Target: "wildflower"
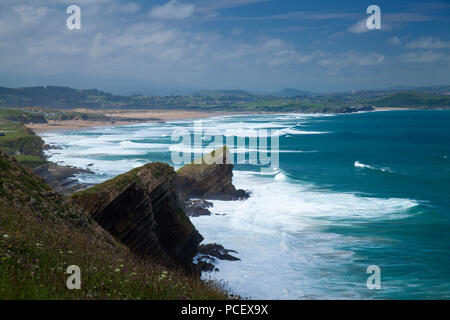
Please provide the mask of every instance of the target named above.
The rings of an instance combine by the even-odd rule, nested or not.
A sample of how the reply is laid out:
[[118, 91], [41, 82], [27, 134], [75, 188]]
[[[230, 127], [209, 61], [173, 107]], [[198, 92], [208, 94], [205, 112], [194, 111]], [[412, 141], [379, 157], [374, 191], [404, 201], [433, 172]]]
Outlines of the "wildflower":
[[72, 254], [72, 251], [68, 251], [69, 254]]
[[8, 234], [4, 234], [3, 237], [4, 238], [9, 238], [9, 235]]
[[120, 269], [116, 269], [114, 270], [116, 273], [120, 272]]

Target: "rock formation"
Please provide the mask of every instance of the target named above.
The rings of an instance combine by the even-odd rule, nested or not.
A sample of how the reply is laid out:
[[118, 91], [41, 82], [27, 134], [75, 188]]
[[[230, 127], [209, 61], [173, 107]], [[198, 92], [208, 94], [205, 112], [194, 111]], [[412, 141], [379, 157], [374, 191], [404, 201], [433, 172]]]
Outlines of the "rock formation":
[[212, 214], [210, 210], [208, 209], [213, 207], [213, 203], [205, 200], [190, 200], [185, 202], [185, 211], [187, 215], [187, 216], [192, 217], [207, 216]]
[[195, 267], [192, 263], [193, 257], [197, 254], [198, 246], [203, 239], [182, 210], [175, 184], [176, 174], [171, 166], [156, 162], [138, 168], [79, 193], [75, 193], [72, 197], [76, 203], [85, 209], [99, 224], [122, 242], [141, 255], [149, 256], [165, 265], [175, 267], [180, 266], [187, 271], [193, 271]]
[[236, 200], [248, 198], [249, 194], [243, 190], [237, 190], [232, 183], [233, 171], [233, 164], [231, 164], [229, 158], [230, 156], [229, 151], [225, 146], [214, 151], [210, 154], [198, 159], [192, 163], [180, 168], [177, 172], [178, 175], [177, 182], [181, 200], [183, 201], [194, 198], [214, 200]]

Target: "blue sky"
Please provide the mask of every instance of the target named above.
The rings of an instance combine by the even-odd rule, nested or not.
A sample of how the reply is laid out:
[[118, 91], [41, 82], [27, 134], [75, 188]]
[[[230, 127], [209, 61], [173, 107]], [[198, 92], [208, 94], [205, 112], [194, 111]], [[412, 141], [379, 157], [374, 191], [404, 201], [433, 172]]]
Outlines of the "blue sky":
[[[22, 86], [51, 84], [85, 88], [95, 87], [118, 93], [138, 91], [152, 93], [168, 93], [190, 89], [244, 89], [258, 91], [274, 91], [287, 87], [318, 92], [450, 84], [450, 2], [398, 1], [318, 1], [268, 0], [188, 0], [134, 1], [110, 0], [27, 0], [3, 0], [0, 4], [0, 86]], [[368, 30], [365, 26], [366, 8], [373, 3], [381, 8], [381, 30]], [[81, 30], [68, 30], [65, 23], [68, 16], [64, 10], [73, 3], [81, 7]]]

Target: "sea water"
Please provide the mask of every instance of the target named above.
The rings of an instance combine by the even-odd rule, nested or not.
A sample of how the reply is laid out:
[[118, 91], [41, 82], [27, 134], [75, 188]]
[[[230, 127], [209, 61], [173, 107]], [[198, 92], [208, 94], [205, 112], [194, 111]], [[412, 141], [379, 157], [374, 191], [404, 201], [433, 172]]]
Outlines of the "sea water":
[[[216, 243], [237, 251], [240, 261], [217, 261], [218, 272], [205, 273], [203, 277], [221, 281], [229, 290], [244, 297], [265, 299], [450, 299], [450, 111], [445, 110], [398, 111], [327, 115], [287, 114], [220, 116], [202, 120], [204, 127], [243, 136], [253, 129], [269, 129], [279, 137], [279, 168], [268, 174], [245, 162], [235, 165], [233, 182], [237, 187], [251, 191], [249, 200], [234, 202], [214, 201], [213, 215], [190, 219], [205, 238], [204, 243]], [[192, 131], [193, 119], [163, 123], [141, 124], [76, 131], [49, 132], [42, 135], [46, 143], [60, 147], [46, 151], [53, 162], [90, 169], [96, 174], [77, 176], [82, 183], [98, 183], [151, 161], [171, 162], [171, 151], [183, 151], [184, 147], [170, 140], [175, 129], [184, 128]], [[367, 286], [367, 267], [377, 265], [381, 271], [381, 290], [370, 290]], [[235, 149], [231, 153], [247, 152]]]

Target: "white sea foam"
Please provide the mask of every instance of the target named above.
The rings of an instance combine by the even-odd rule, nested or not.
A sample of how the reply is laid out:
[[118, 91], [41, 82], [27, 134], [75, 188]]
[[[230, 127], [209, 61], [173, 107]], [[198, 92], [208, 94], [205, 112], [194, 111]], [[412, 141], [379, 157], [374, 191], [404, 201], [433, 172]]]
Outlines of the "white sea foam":
[[278, 130], [273, 133], [272, 135], [274, 136], [293, 135], [309, 135], [322, 134], [326, 134], [329, 132], [310, 131], [301, 130], [297, 130], [292, 128], [287, 128], [279, 130]]
[[361, 163], [362, 162], [356, 161], [354, 163], [354, 167], [359, 168], [363, 168], [368, 169], [381, 171], [386, 172], [394, 172], [389, 168], [380, 168], [376, 167]]
[[[238, 251], [241, 261], [233, 262], [220, 261], [218, 265], [220, 272], [211, 275], [216, 279], [223, 279], [235, 290], [242, 295], [259, 299], [302, 299], [323, 297], [324, 292], [329, 292], [327, 298], [342, 298], [342, 290], [336, 297], [323, 279], [332, 274], [336, 274], [335, 270], [351, 263], [355, 254], [350, 251], [342, 251], [339, 247], [365, 241], [323, 231], [327, 226], [348, 225], [364, 221], [401, 219], [407, 217], [406, 211], [418, 204], [414, 201], [406, 199], [383, 199], [358, 196], [354, 194], [317, 190], [313, 186], [289, 179], [283, 171], [278, 169], [271, 175], [262, 175], [258, 172], [235, 172], [234, 184], [240, 188], [250, 189], [251, 196], [248, 200], [237, 202], [214, 201], [214, 207], [210, 210], [216, 215], [191, 219], [205, 239], [205, 243], [219, 242], [227, 248]], [[362, 293], [357, 290], [346, 293], [353, 298], [361, 298]]]

